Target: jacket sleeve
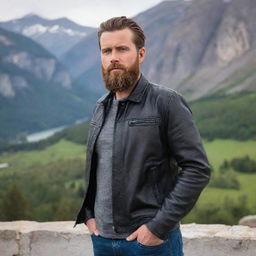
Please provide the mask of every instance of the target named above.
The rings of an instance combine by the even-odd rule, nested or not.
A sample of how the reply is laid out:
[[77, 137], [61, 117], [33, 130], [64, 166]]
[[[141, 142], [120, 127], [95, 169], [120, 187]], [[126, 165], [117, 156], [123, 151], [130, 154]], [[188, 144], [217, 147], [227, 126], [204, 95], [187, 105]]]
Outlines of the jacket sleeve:
[[169, 147], [178, 164], [181, 169], [174, 187], [165, 198], [161, 207], [153, 219], [149, 221], [146, 225], [153, 234], [164, 240], [167, 238], [169, 232], [192, 208], [195, 204], [201, 192], [209, 181], [210, 175], [210, 169], [206, 154], [203, 148], [200, 136], [198, 130], [195, 125], [192, 118], [192, 113], [186, 102], [182, 96], [174, 92], [169, 101], [168, 112], [168, 139]]
[[90, 183], [89, 186], [88, 190], [89, 192], [85, 195], [83, 203], [81, 208], [77, 216], [74, 228], [77, 224], [86, 223], [88, 219], [93, 218], [94, 218], [94, 198], [96, 187], [94, 184]]

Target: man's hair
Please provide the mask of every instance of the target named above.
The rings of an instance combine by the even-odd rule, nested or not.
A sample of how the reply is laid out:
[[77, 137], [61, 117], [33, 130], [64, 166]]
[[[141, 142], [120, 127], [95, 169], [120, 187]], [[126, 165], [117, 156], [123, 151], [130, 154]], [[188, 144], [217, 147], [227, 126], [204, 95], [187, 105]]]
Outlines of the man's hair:
[[128, 28], [133, 32], [134, 36], [133, 40], [135, 45], [137, 49], [144, 47], [146, 38], [144, 33], [141, 27], [133, 20], [125, 16], [122, 16], [118, 17], [114, 17], [106, 21], [101, 23], [99, 28], [98, 31], [98, 38], [99, 46], [101, 49], [100, 43], [100, 39], [103, 32], [110, 32], [123, 29]]

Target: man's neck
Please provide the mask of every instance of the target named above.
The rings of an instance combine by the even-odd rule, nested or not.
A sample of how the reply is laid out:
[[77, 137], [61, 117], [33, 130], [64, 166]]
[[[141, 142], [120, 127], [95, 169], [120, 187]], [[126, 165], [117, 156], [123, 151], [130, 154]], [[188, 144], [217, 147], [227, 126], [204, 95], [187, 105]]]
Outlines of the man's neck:
[[134, 88], [134, 87], [137, 83], [141, 75], [141, 72], [138, 77], [133, 86], [125, 90], [120, 92], [121, 91], [117, 91], [115, 94], [115, 98], [118, 100], [128, 97]]

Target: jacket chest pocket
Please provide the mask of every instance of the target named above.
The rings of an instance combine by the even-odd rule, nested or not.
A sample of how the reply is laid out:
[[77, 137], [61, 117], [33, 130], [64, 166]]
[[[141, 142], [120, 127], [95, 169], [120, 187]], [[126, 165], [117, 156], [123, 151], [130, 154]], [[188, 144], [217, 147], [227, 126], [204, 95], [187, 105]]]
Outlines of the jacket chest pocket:
[[160, 118], [158, 117], [151, 117], [147, 118], [138, 118], [130, 119], [128, 122], [129, 126], [155, 126], [159, 125], [160, 121]]

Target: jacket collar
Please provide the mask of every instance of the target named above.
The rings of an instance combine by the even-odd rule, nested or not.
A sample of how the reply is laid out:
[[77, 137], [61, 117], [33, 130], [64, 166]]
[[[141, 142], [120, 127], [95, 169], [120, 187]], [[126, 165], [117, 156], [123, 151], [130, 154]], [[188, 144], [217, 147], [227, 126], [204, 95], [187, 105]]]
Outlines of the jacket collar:
[[[137, 103], [141, 101], [144, 93], [145, 93], [146, 89], [148, 85], [148, 81], [141, 72], [141, 75], [138, 81], [134, 87], [132, 91], [129, 96], [124, 100], [127, 101], [132, 101]], [[110, 93], [106, 94], [100, 98], [97, 102], [97, 103], [101, 103], [105, 104], [111, 97], [114, 97], [114, 93], [112, 92], [108, 92]]]

